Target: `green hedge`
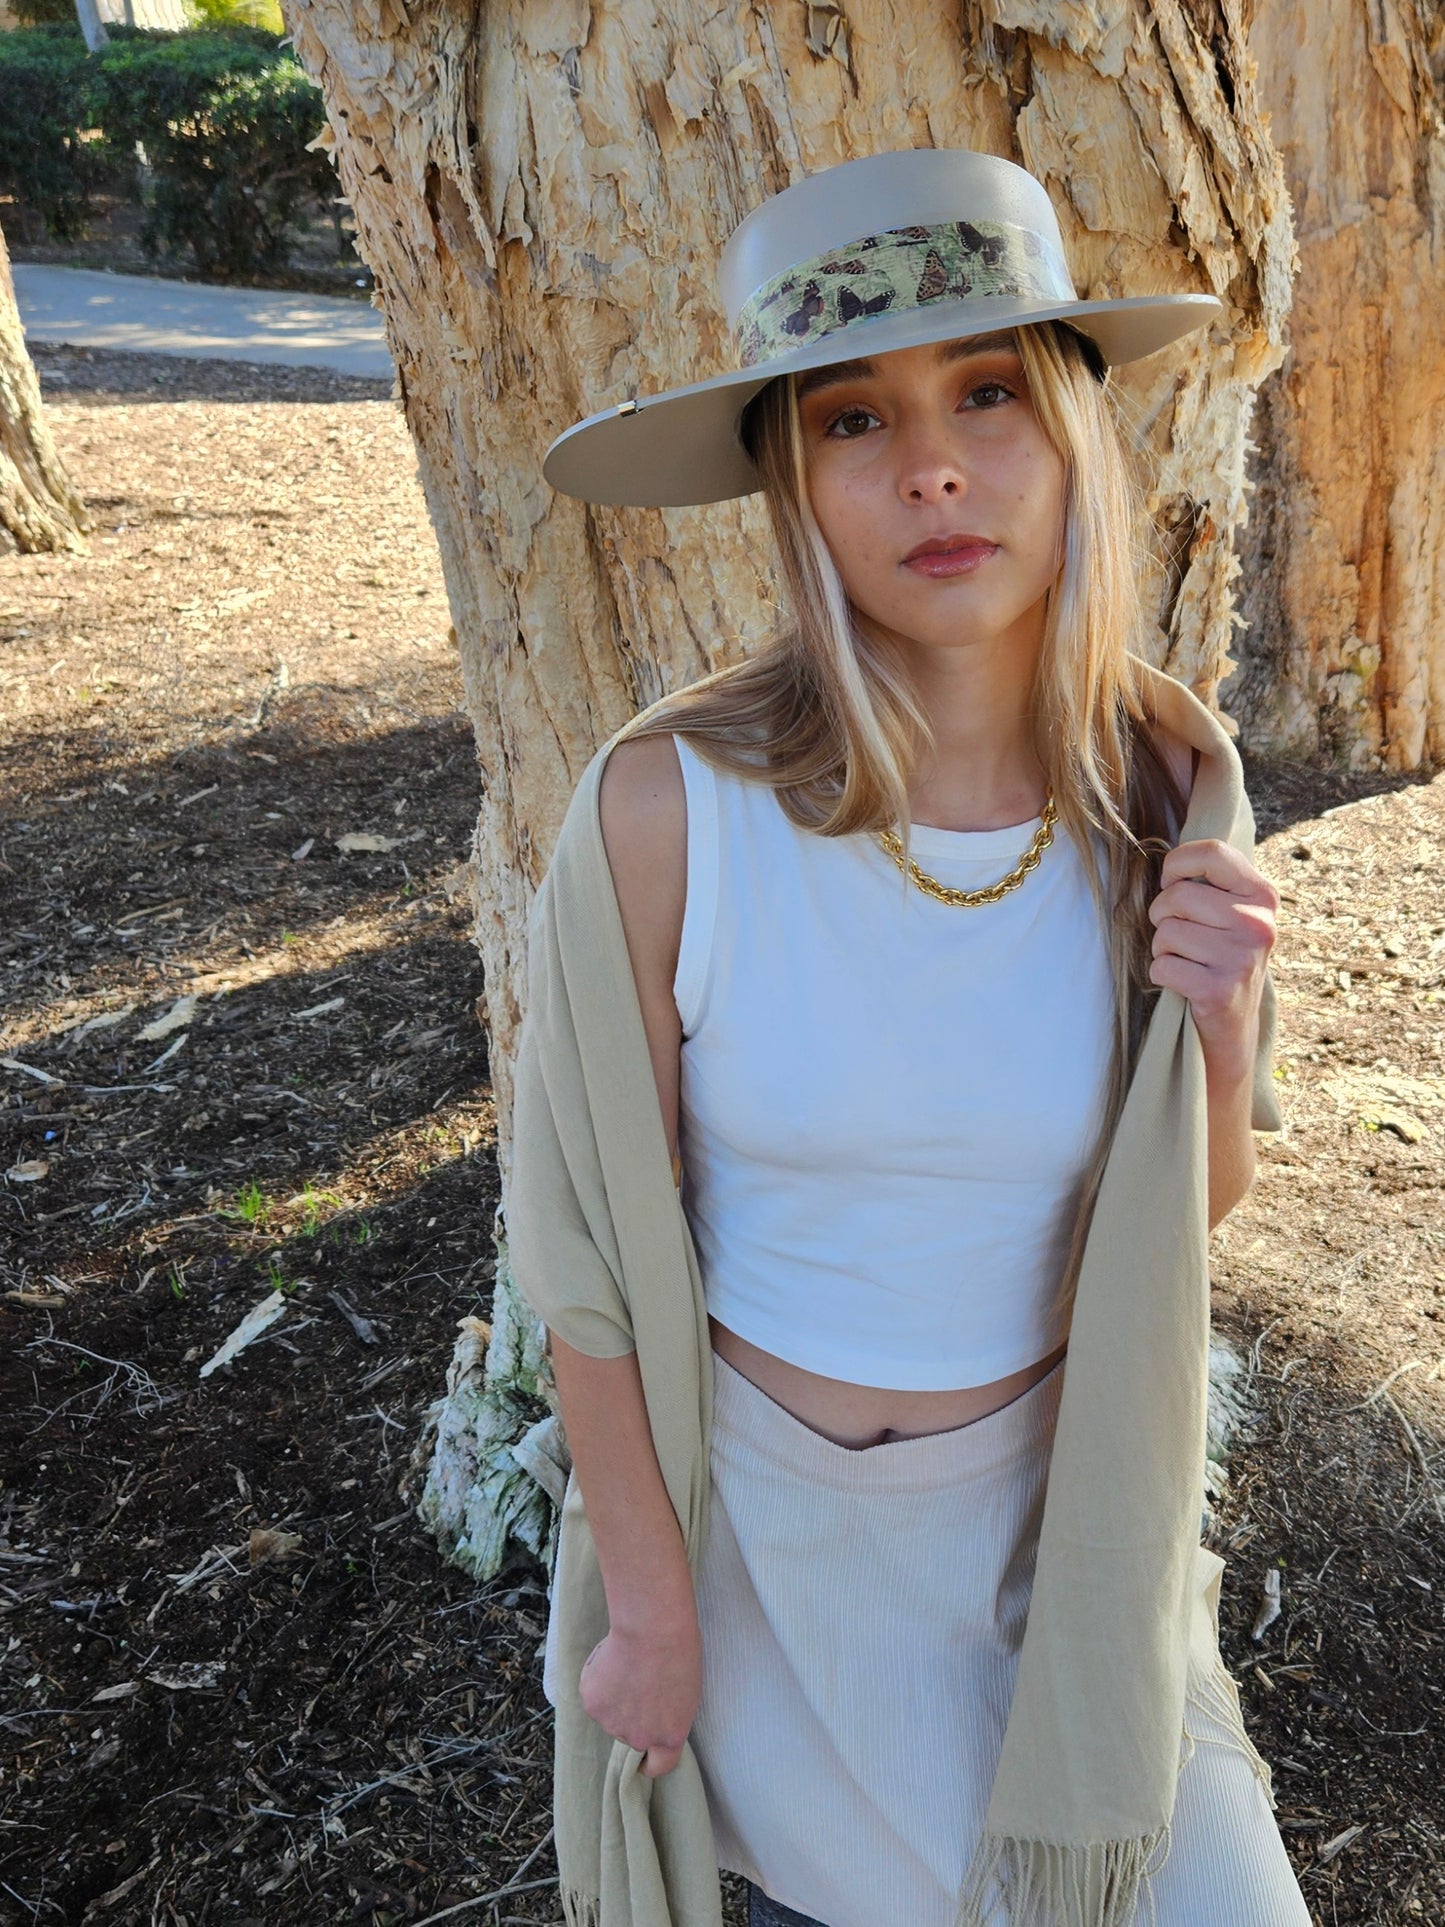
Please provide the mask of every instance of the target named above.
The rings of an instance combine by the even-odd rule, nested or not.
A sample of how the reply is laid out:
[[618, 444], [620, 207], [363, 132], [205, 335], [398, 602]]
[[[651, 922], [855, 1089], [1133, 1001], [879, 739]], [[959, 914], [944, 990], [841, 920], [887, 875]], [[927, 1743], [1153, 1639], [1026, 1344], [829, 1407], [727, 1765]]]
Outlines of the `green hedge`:
[[276, 38], [256, 28], [120, 39], [100, 57], [89, 93], [95, 118], [113, 147], [141, 145], [153, 174], [142, 241], [152, 253], [190, 253], [198, 269], [211, 275], [231, 275], [284, 261], [298, 215], [305, 205], [336, 193], [336, 176], [325, 154], [305, 152], [325, 119], [319, 91]]
[[[0, 33], [0, 184], [43, 216], [48, 231], [64, 239], [83, 231], [91, 197], [104, 184], [138, 194], [146, 211], [141, 242], [151, 256], [185, 256], [208, 276], [234, 276], [284, 261], [303, 208], [336, 195], [336, 176], [324, 153], [305, 151], [325, 122], [320, 93], [276, 36], [260, 29], [237, 27], [170, 34], [111, 27], [111, 45], [90, 57], [77, 30], [56, 24]], [[137, 142], [147, 166], [138, 168]]]
[[106, 143], [80, 138], [91, 126], [85, 107], [88, 56], [78, 26], [72, 24], [40, 26], [0, 33], [0, 188], [42, 218], [47, 234], [69, 240], [86, 231], [91, 195], [114, 182], [116, 160]]

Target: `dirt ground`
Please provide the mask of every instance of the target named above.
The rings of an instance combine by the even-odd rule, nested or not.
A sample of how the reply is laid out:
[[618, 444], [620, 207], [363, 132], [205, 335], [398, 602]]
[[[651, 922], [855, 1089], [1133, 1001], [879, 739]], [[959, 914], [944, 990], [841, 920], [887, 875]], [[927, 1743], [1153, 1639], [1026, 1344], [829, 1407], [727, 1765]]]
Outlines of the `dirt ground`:
[[[416, 1520], [410, 1455], [463, 1316], [488, 1312], [496, 1181], [478, 960], [446, 881], [466, 854], [479, 788], [438, 561], [403, 423], [382, 385], [305, 372], [49, 348], [37, 356], [62, 452], [99, 521], [88, 557], [0, 559], [0, 903], [0, 1161], [0, 1921], [85, 1923], [554, 1922], [559, 1916], [549, 1824], [550, 1716], [540, 1688], [544, 1581], [525, 1565], [480, 1588], [444, 1563]], [[1246, 1359], [1255, 1417], [1236, 1447], [1212, 1539], [1226, 1558], [1222, 1638], [1252, 1733], [1274, 1768], [1281, 1827], [1318, 1927], [1444, 1921], [1445, 1231], [1442, 1182], [1445, 783], [1248, 765], [1265, 869], [1284, 893], [1276, 967], [1283, 1134], [1260, 1136], [1257, 1185], [1215, 1235], [1216, 1323]], [[231, 1365], [200, 1372], [245, 1313], [276, 1289], [284, 1315]], [[1281, 1613], [1251, 1634], [1270, 1569], [1281, 1576]]]

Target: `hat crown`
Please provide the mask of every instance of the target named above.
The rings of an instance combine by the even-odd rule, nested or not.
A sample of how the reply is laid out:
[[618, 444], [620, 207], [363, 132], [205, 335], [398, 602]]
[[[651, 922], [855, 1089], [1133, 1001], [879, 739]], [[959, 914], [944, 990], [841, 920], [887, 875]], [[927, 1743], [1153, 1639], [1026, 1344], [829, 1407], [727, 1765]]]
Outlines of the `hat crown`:
[[[929, 148], [886, 152], [846, 161], [805, 177], [763, 202], [740, 222], [723, 249], [719, 269], [719, 288], [730, 326], [736, 330], [742, 310], [758, 290], [801, 263], [877, 234], [959, 220], [1006, 223], [1036, 233], [1060, 263], [1066, 258], [1055, 209], [1046, 189], [1030, 172], [1001, 157], [971, 150]], [[1076, 298], [1071, 280], [1063, 298]]]

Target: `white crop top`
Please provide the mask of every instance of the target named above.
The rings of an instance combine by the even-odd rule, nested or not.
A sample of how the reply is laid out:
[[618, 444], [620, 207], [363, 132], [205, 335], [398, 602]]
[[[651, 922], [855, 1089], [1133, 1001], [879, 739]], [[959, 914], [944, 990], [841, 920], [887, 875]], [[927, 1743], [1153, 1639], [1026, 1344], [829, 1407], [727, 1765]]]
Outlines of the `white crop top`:
[[[970, 909], [936, 902], [910, 883], [872, 836], [825, 837], [793, 825], [770, 787], [717, 770], [675, 735], [687, 796], [687, 897], [673, 994], [682, 1020], [680, 1127], [683, 1206], [695, 1239], [709, 1313], [749, 1341], [803, 1368], [849, 1382], [900, 1389], [952, 1389], [992, 1382], [1043, 1358], [1068, 1336], [1057, 1290], [1085, 1170], [1103, 1111], [1115, 999], [1104, 935], [1076, 847], [1061, 828], [1024, 884], [994, 903]], [[999, 880], [1026, 850], [1041, 819], [998, 830], [966, 833], [913, 825], [914, 858], [941, 881], [969, 889]]]

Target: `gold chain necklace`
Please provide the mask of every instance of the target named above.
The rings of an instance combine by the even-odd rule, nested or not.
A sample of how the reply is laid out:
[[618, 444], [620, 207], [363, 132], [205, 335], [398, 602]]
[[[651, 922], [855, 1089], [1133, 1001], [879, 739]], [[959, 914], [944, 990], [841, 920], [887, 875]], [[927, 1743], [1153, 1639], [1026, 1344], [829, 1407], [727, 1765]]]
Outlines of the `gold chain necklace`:
[[927, 895], [943, 903], [965, 907], [975, 907], [1000, 900], [1005, 894], [1019, 886], [1030, 872], [1037, 867], [1043, 852], [1051, 843], [1057, 814], [1051, 788], [1046, 797], [1040, 826], [1017, 866], [996, 884], [973, 890], [963, 890], [944, 885], [910, 859], [905, 862], [901, 840], [892, 830], [878, 833], [879, 844], [915, 885]]

